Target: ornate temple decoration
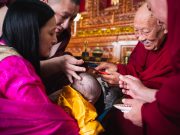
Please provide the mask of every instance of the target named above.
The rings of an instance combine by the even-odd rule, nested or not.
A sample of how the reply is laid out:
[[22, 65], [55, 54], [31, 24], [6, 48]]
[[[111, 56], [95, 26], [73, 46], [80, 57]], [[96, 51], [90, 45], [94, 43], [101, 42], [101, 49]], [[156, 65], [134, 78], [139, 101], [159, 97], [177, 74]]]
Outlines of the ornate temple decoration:
[[119, 4], [119, 0], [111, 0], [111, 5], [118, 5]]
[[67, 51], [71, 51], [72, 54], [76, 56], [80, 56], [83, 50], [83, 45], [85, 41], [88, 41], [88, 45], [87, 49], [89, 52], [91, 56], [92, 54], [92, 50], [98, 45], [104, 51], [103, 56], [104, 57], [114, 59], [119, 62], [121, 55], [117, 56], [119, 54], [115, 54], [114, 50], [119, 49], [121, 45], [121, 41], [132, 41], [136, 40], [134, 35], [133, 22], [134, 16], [136, 11], [141, 5], [145, 0], [82, 0], [83, 5], [81, 5], [81, 8], [83, 12], [79, 13], [81, 14], [80, 20], [75, 22], [72, 29], [73, 30], [77, 33], [72, 33], [73, 37], [70, 42], [68, 46]]

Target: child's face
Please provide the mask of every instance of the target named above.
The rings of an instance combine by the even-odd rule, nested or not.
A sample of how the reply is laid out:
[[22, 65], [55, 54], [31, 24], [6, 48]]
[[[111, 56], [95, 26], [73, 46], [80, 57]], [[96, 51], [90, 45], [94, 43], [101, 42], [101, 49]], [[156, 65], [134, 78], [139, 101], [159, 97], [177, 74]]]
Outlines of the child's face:
[[86, 94], [83, 94], [84, 98], [89, 102], [93, 104], [95, 104], [99, 98], [101, 93], [101, 90], [98, 90], [94, 91], [93, 89], [93, 92], [89, 92], [89, 94], [86, 89], [87, 94], [86, 92]]
[[90, 95], [87, 97], [86, 98], [90, 103], [95, 104], [98, 98], [98, 96], [96, 95]]

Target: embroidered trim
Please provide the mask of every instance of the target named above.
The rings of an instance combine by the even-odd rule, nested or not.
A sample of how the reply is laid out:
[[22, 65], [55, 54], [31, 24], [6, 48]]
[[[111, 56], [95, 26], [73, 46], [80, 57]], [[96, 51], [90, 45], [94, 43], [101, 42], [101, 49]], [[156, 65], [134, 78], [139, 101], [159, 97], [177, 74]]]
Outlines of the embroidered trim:
[[0, 45], [0, 61], [9, 56], [16, 55], [16, 56], [20, 56], [20, 54], [18, 54], [14, 48], [6, 46], [2, 45], [4, 46]]

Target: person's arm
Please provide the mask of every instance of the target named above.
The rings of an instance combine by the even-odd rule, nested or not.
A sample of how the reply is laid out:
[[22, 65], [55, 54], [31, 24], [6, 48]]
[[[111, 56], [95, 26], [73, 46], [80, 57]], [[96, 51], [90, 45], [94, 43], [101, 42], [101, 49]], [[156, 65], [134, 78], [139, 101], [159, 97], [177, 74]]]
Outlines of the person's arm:
[[120, 88], [122, 88], [123, 93], [127, 94], [128, 95], [129, 95], [135, 99], [143, 100], [143, 101], [147, 102], [151, 102], [155, 100], [155, 95], [158, 90], [154, 89], [152, 89], [145, 87], [139, 79], [135, 77], [128, 75], [124, 76], [120, 75], [120, 79], [119, 84]]
[[[6, 13], [8, 9], [4, 4], [2, 4], [2, 7], [0, 7], [0, 19], [1, 21], [0, 21], [0, 35], [2, 35], [2, 26], [3, 26], [4, 18], [5, 18]], [[1, 5], [0, 6], [1, 6]]]
[[147, 102], [151, 102], [155, 101], [156, 97], [155, 99], [156, 92], [159, 90], [153, 89], [152, 89], [145, 87], [144, 92], [140, 93], [143, 95], [141, 95], [142, 99], [143, 100]]
[[119, 75], [121, 75], [117, 72], [108, 72], [107, 71], [108, 75], [103, 75], [102, 73], [101, 77], [104, 79], [102, 80], [108, 82], [108, 84], [113, 85], [113, 86], [118, 85], [119, 81]]
[[142, 107], [145, 102], [141, 100], [131, 99], [124, 99], [122, 100], [123, 104], [130, 105], [132, 107], [130, 111], [126, 113], [125, 112], [123, 116], [125, 116], [123, 117], [129, 120], [135, 125], [141, 127], [143, 126], [143, 124], [141, 110]]
[[120, 74], [125, 75], [130, 74], [128, 75], [138, 76], [138, 70], [143, 70], [146, 59], [145, 55], [146, 56], [147, 55], [146, 51], [143, 47], [142, 44], [138, 43], [131, 54], [129, 61], [127, 65], [119, 64], [116, 65], [116, 64], [104, 62], [102, 63], [97, 67], [96, 66], [96, 70], [105, 70], [110, 75], [101, 75], [102, 79], [112, 85], [118, 85], [119, 77]]
[[101, 63], [94, 69], [99, 70], [101, 70], [99, 71], [104, 70], [105, 72], [109, 72], [107, 71], [112, 72], [116, 72], [117, 70], [117, 65], [112, 63], [104, 62]]
[[131, 75], [137, 77], [138, 77], [140, 72], [144, 71], [144, 67], [146, 63], [148, 52], [141, 43], [138, 43], [134, 49], [133, 50], [129, 58], [128, 64], [126, 65], [122, 64], [118, 64], [117, 66], [118, 70], [117, 70], [120, 74], [125, 75]]
[[108, 74], [105, 75], [101, 74], [102, 79], [112, 85], [118, 85], [119, 77], [119, 73], [117, 71], [117, 65], [112, 63], [104, 62], [103, 62], [95, 68], [96, 70], [100, 71], [104, 71], [108, 73]]
[[167, 135], [173, 134], [174, 135], [179, 135], [180, 133], [180, 116], [179, 118], [180, 110], [179, 104], [180, 100], [180, 74], [176, 72], [175, 76], [171, 77], [168, 81], [167, 80], [158, 92], [157, 92], [156, 96], [156, 100], [152, 103], [148, 103], [143, 105], [142, 108], [142, 114], [143, 126], [146, 127], [145, 130], [146, 133], [156, 134]]
[[67, 76], [70, 82], [72, 83], [73, 81], [73, 77], [79, 80], [81, 79], [76, 72], [84, 72], [86, 69], [83, 67], [78, 66], [84, 63], [84, 61], [83, 60], [79, 60], [73, 57], [74, 56], [66, 55], [62, 55], [64, 56], [55, 57], [47, 60], [41, 61], [41, 73], [42, 77], [47, 78], [52, 75], [57, 74], [61, 72], [64, 72]]

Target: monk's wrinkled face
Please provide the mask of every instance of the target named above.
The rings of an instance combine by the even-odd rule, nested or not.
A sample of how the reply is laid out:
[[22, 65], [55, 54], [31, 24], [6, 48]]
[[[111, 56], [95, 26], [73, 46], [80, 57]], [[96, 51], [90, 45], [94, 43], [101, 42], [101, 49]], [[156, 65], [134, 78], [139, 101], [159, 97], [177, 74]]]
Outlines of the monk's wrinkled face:
[[149, 5], [147, 5], [149, 10], [152, 11], [153, 15], [161, 21], [164, 22], [167, 26], [167, 15], [168, 11], [167, 6], [167, 0], [147, 0], [147, 4]]
[[140, 16], [136, 16], [134, 22], [135, 35], [138, 40], [144, 45], [145, 49], [150, 50], [156, 50], [160, 47], [164, 34], [164, 29], [162, 25], [157, 23], [158, 20], [156, 18], [152, 17], [146, 17], [139, 15]]

